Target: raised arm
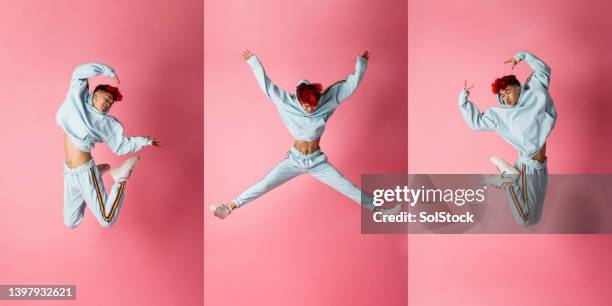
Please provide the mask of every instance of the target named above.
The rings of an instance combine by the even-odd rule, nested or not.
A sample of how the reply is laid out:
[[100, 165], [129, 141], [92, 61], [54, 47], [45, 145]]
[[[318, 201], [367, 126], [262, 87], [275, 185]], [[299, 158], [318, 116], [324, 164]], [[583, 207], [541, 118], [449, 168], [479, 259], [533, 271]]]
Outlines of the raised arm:
[[122, 124], [115, 119], [109, 117], [107, 126], [103, 129], [102, 134], [103, 140], [115, 154], [120, 155], [129, 154], [140, 150], [146, 146], [153, 145], [159, 146], [154, 143], [154, 139], [148, 137], [134, 136], [123, 136], [124, 130]]
[[244, 58], [251, 68], [254, 75], [257, 81], [259, 86], [269, 99], [271, 101], [276, 104], [284, 103], [282, 102], [289, 98], [289, 94], [285, 91], [274, 84], [267, 75], [262, 64], [256, 55], [251, 53], [250, 51], [246, 50], [243, 54]]
[[551, 68], [540, 59], [534, 55], [529, 52], [525, 51], [520, 51], [515, 54], [513, 58], [506, 62], [512, 62], [512, 68], [520, 62], [525, 61], [529, 65], [533, 72], [531, 79], [535, 79], [539, 81], [545, 88], [549, 87], [550, 78], [551, 74]]
[[331, 86], [329, 90], [334, 90], [339, 104], [340, 103], [347, 99], [354, 93], [361, 81], [366, 71], [369, 58], [369, 52], [365, 51], [362, 55], [358, 56], [355, 66], [355, 71], [346, 78], [346, 80], [338, 82]]
[[88, 79], [96, 76], [103, 75], [115, 79], [118, 83], [118, 79], [114, 71], [114, 69], [107, 65], [99, 63], [89, 63], [87, 64], [83, 64], [76, 67], [72, 75], [71, 82], [71, 87], [80, 86], [84, 86], [88, 84]]
[[468, 100], [469, 92], [472, 87], [467, 87], [467, 80], [466, 85], [459, 95], [459, 99], [458, 99], [460, 110], [466, 122], [471, 129], [475, 131], [492, 131], [496, 129], [497, 125], [495, 118], [490, 114], [488, 110], [482, 113], [474, 103]]

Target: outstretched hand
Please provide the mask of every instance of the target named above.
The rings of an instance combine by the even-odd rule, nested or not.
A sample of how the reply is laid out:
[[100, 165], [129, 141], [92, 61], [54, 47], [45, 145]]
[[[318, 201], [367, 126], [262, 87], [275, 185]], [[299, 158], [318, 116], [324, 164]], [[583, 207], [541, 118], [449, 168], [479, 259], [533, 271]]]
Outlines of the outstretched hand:
[[471, 89], [475, 86], [473, 85], [472, 85], [468, 87], [468, 83], [466, 79], [464, 82], [464, 89], [466, 92], [468, 97], [470, 94]]
[[254, 55], [256, 55], [249, 50], [247, 49], [243, 51], [242, 54], [244, 60], [247, 61]]
[[369, 60], [369, 51], [366, 50], [366, 52], [365, 50], [361, 56], [362, 57], [367, 60]]
[[506, 64], [511, 63], [511, 69], [515, 69], [513, 68], [520, 62], [513, 57], [509, 59], [504, 62]]
[[161, 148], [161, 144], [160, 141], [156, 138], [148, 136], [145, 138], [151, 139], [149, 140], [153, 140], [152, 141], [151, 145], [159, 148], [160, 146]]

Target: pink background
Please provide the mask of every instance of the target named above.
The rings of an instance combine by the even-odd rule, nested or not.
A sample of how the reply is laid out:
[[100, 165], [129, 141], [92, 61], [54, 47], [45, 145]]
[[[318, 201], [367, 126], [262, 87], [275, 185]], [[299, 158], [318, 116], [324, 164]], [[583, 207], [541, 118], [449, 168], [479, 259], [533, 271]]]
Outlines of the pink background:
[[[203, 301], [202, 199], [203, 137], [202, 51], [203, 42], [202, 1], [61, 1], [4, 1], [0, 10], [0, 66], [2, 70], [2, 117], [0, 132], [3, 165], [0, 174], [0, 206], [3, 217], [0, 223], [0, 284], [77, 284], [77, 301], [18, 302], [0, 301], [0, 305], [201, 305]], [[149, 148], [138, 153], [143, 157], [128, 184], [125, 202], [117, 223], [110, 229], [102, 229], [87, 210], [83, 223], [75, 230], [65, 228], [62, 217], [63, 197], [62, 163], [64, 159], [62, 130], [55, 124], [55, 114], [66, 94], [73, 68], [79, 63], [98, 61], [113, 65], [122, 81], [123, 101], [115, 105], [111, 113], [123, 121], [127, 134], [156, 136], [164, 143], [161, 150]], [[113, 156], [105, 145], [99, 145], [93, 156], [99, 162], [110, 162], [115, 165], [126, 158]], [[108, 80], [100, 78], [95, 83]]]
[[[471, 97], [481, 109], [496, 105], [495, 97], [490, 93], [490, 85], [494, 78], [513, 72], [503, 62], [520, 49], [528, 49], [552, 66], [551, 92], [560, 116], [547, 145], [550, 173], [610, 173], [612, 169], [612, 146], [606, 133], [612, 130], [612, 109], [606, 83], [611, 84], [612, 25], [609, 16], [612, 6], [608, 1], [487, 1], [439, 1], [411, 0], [409, 4], [408, 30], [409, 42], [409, 170], [413, 173], [493, 173], [494, 169], [487, 160], [490, 155], [497, 154], [512, 162], [517, 158], [516, 152], [495, 133], [476, 133], [468, 128], [458, 110], [457, 97], [465, 79], [475, 86]], [[610, 236], [536, 235], [423, 236], [409, 237], [409, 305], [607, 305], [612, 294], [609, 289], [612, 284]], [[523, 62], [514, 72], [520, 80], [526, 79], [531, 71]], [[544, 219], [548, 210], [554, 209], [554, 203], [547, 202], [544, 211]]]
[[[354, 96], [339, 108], [328, 123], [321, 145], [331, 162], [358, 186], [361, 173], [405, 173], [407, 169], [406, 38], [407, 5], [405, 1], [385, 1], [381, 2], [340, 0], [321, 2], [296, 3], [278, 0], [258, 1], [232, 1], [212, 0], [205, 3], [205, 205], [228, 201], [261, 178], [285, 156], [293, 141], [274, 107], [261, 92], [247, 64], [242, 60], [241, 51], [247, 47], [258, 54], [273, 81], [282, 88], [292, 91], [299, 79], [305, 78], [328, 85], [352, 73], [357, 55], [367, 49], [371, 52], [371, 60], [363, 82]], [[250, 203], [223, 221], [205, 213], [205, 305], [407, 305], [407, 236], [360, 235], [360, 208], [352, 201], [305, 174]]]
[[[359, 234], [359, 210], [354, 203], [310, 177], [302, 176], [249, 205], [223, 222], [205, 212], [205, 237], [202, 233], [202, 36], [206, 35], [205, 205], [229, 200], [262, 176], [283, 158], [292, 141], [271, 103], [267, 102], [239, 53], [246, 47], [258, 53], [275, 83], [290, 90], [301, 77], [328, 85], [352, 72], [355, 56], [367, 48], [373, 54], [369, 69], [359, 91], [336, 112], [321, 143], [332, 162], [356, 183], [361, 173], [405, 173], [408, 164], [412, 173], [456, 173], [493, 172], [486, 158], [493, 153], [513, 161], [517, 153], [496, 134], [471, 132], [460, 117], [456, 99], [465, 78], [475, 86], [472, 97], [482, 109], [496, 104], [488, 89], [493, 78], [511, 72], [503, 62], [519, 49], [529, 49], [553, 67], [551, 89], [560, 117], [548, 144], [550, 173], [610, 173], [612, 146], [603, 133], [611, 130], [612, 109], [605, 85], [611, 81], [610, 5], [605, 1], [488, 1], [385, 1], [381, 3], [342, 0], [299, 7], [283, 1], [206, 1], [206, 31], [202, 33], [202, 1], [183, 0], [164, 3], [141, 1], [71, 1], [3, 3], [0, 13], [0, 62], [3, 92], [1, 134], [4, 162], [0, 175], [0, 207], [5, 217], [0, 223], [0, 284], [77, 284], [78, 302], [42, 302], [47, 305], [202, 305], [285, 305], [290, 304], [417, 305], [606, 305], [612, 284], [609, 236], [508, 236], [466, 235], [380, 236]], [[54, 119], [75, 64], [96, 60], [116, 66], [125, 100], [112, 109], [129, 133], [159, 136], [165, 146], [160, 150], [146, 149], [130, 183], [119, 221], [112, 229], [102, 229], [88, 212], [77, 231], [62, 225], [62, 134]], [[102, 144], [93, 155], [98, 162], [121, 162]], [[523, 81], [530, 70], [523, 64], [515, 72]]]

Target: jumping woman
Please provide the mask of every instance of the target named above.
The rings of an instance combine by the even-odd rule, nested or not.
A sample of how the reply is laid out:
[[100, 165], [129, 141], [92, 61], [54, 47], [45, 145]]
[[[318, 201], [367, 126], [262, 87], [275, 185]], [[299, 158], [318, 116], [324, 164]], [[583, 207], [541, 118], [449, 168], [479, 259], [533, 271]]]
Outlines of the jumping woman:
[[[65, 134], [64, 139], [64, 145], [66, 160], [64, 166], [64, 222], [67, 227], [74, 228], [81, 223], [86, 206], [93, 213], [100, 225], [107, 227], [115, 223], [125, 195], [126, 182], [139, 158], [138, 156], [129, 159], [119, 166], [111, 170], [108, 164], [96, 165], [91, 155], [91, 151], [96, 143], [105, 142], [115, 154], [122, 155], [135, 152], [147, 146], [160, 146], [159, 140], [149, 137], [127, 137], [123, 135], [123, 126], [116, 118], [108, 114], [114, 103], [123, 100], [118, 88], [106, 84], [97, 86], [93, 92], [89, 92], [88, 79], [99, 75], [107, 76], [119, 83], [119, 79], [112, 68], [103, 64], [92, 63], [78, 66], [73, 73], [69, 89], [65, 100], [57, 112], [56, 121], [62, 128]], [[102, 175], [109, 170], [114, 182], [110, 194], [106, 194], [102, 179]]]
[[495, 131], [516, 149], [519, 156], [514, 167], [497, 156], [492, 156], [490, 159], [500, 172], [499, 176], [488, 178], [486, 182], [505, 191], [517, 223], [525, 226], [537, 224], [541, 218], [548, 179], [546, 147], [546, 141], [555, 125], [557, 113], [549, 92], [549, 87], [551, 71], [550, 67], [529, 52], [521, 51], [505, 62], [512, 65], [512, 69], [520, 62], [524, 61], [534, 70], [523, 86], [513, 74], [496, 79], [492, 85], [492, 90], [501, 106], [490, 108], [481, 113], [476, 105], [467, 99], [473, 86], [468, 87], [467, 80], [459, 96], [459, 107], [466, 122], [471, 129], [477, 131]]
[[260, 87], [268, 98], [276, 107], [279, 114], [285, 125], [295, 140], [285, 159], [276, 166], [263, 178], [228, 203], [209, 206], [212, 213], [217, 217], [223, 219], [235, 210], [258, 198], [267, 192], [296, 177], [301, 174], [307, 173], [370, 210], [381, 210], [373, 205], [370, 197], [364, 193], [364, 203], [362, 203], [362, 191], [352, 183], [344, 176], [327, 160], [327, 156], [320, 150], [319, 143], [327, 122], [339, 105], [350, 97], [355, 91], [363, 78], [369, 59], [369, 52], [365, 51], [362, 55], [358, 56], [355, 67], [355, 72], [343, 80], [335, 83], [324, 90], [321, 85], [304, 80], [299, 81], [296, 88], [295, 94], [289, 93], [275, 85], [267, 75], [261, 62], [252, 52], [246, 49], [243, 53], [244, 59], [250, 66]]

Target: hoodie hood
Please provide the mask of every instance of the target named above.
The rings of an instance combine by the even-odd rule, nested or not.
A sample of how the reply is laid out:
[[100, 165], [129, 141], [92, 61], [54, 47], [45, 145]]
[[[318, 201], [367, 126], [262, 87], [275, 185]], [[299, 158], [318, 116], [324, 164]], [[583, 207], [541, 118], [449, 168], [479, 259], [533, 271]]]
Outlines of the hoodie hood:
[[296, 87], [302, 84], [310, 85], [311, 83], [311, 82], [305, 79], [298, 81], [297, 85], [296, 86]]
[[296, 90], [295, 94], [297, 98], [297, 87], [301, 85], [302, 84], [310, 85], [311, 83], [311, 82], [305, 79], [301, 79], [303, 80], [298, 81], [296, 85]]

